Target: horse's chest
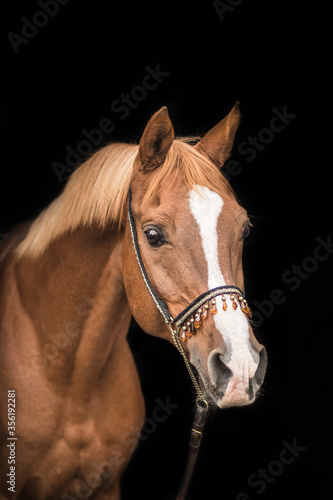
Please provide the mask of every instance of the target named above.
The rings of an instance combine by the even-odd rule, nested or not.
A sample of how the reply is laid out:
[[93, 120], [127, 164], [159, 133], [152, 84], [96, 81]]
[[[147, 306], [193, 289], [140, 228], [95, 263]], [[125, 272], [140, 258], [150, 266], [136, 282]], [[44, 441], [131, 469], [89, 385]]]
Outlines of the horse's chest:
[[69, 424], [65, 426], [64, 433], [64, 439], [68, 446], [73, 450], [80, 450], [89, 448], [93, 442], [97, 440], [97, 435], [96, 428], [94, 420], [90, 418], [79, 424]]

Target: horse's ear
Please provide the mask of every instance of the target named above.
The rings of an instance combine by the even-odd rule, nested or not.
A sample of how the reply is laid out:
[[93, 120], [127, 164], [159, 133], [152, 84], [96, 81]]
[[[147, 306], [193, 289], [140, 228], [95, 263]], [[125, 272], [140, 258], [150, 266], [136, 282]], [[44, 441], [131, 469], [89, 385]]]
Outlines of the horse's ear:
[[174, 139], [174, 131], [173, 126], [169, 117], [167, 107], [164, 106], [151, 117], [142, 135], [139, 146], [139, 155], [141, 166], [141, 170], [145, 170], [149, 171], [154, 169], [163, 163]]
[[237, 101], [227, 116], [206, 133], [205, 135], [195, 147], [201, 152], [208, 156], [211, 161], [221, 168], [228, 158], [231, 152], [236, 131], [239, 125], [240, 119], [239, 102]]

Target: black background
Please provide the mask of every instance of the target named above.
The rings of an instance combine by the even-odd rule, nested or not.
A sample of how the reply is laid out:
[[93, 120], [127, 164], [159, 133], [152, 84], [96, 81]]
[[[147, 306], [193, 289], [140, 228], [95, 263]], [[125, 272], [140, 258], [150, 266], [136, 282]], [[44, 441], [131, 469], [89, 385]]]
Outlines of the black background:
[[[212, 2], [123, 2], [71, 0], [25, 44], [20, 44], [16, 54], [6, 35], [10, 32], [21, 34], [24, 15], [30, 20], [40, 8], [36, 1], [12, 2], [2, 25], [1, 188], [0, 234], [5, 234], [18, 222], [35, 217], [63, 188], [50, 164], [55, 161], [65, 164], [66, 146], [75, 147], [83, 139], [82, 130], [97, 128], [101, 118], [111, 118], [116, 126], [113, 134], [104, 134], [104, 143], [116, 140], [138, 142], [148, 117], [163, 105], [167, 105], [177, 135], [202, 134], [226, 115], [236, 100], [240, 100], [242, 123], [237, 134], [233, 157], [241, 167], [241, 172], [230, 179], [242, 203], [253, 217], [254, 228], [244, 251], [244, 262], [247, 296], [250, 303], [268, 300], [273, 289], [279, 289], [285, 299], [283, 304], [272, 306], [255, 333], [267, 348], [270, 364], [261, 397], [251, 407], [215, 412], [210, 418], [191, 491], [190, 499], [241, 500], [243, 491], [252, 499], [331, 498], [332, 442], [332, 378], [331, 369], [332, 297], [331, 290], [333, 254], [322, 262], [309, 262], [318, 244], [317, 238], [333, 238], [330, 165], [329, 106], [331, 100], [329, 30], [330, 11], [319, 3], [245, 0], [219, 16]], [[141, 497], [150, 500], [173, 499], [184, 468], [193, 407], [193, 390], [182, 361], [173, 346], [145, 334], [133, 323], [128, 336], [138, 365], [147, 406], [147, 419], [151, 418], [158, 399], [180, 405], [168, 419], [152, 428], [149, 423], [123, 480], [123, 500]], [[157, 67], [168, 74], [123, 120], [109, 108], [113, 101], [142, 83], [147, 67]], [[237, 150], [237, 145], [269, 126], [275, 108], [297, 116], [257, 152], [253, 161]], [[282, 470], [276, 462], [287, 441], [306, 448]], [[259, 474], [259, 468], [278, 472], [265, 483], [264, 491], [248, 483], [248, 477]], [[281, 276], [295, 265], [308, 275], [300, 279], [295, 291]], [[317, 267], [311, 273], [304, 270], [305, 265]]]

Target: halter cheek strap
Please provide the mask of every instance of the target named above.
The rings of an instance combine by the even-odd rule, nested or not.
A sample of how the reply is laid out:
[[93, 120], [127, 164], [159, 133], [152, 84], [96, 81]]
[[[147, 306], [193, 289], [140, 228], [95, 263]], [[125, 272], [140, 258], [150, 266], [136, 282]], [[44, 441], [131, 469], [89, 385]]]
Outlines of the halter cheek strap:
[[173, 318], [169, 312], [167, 307], [165, 303], [161, 301], [151, 283], [149, 279], [142, 260], [139, 248], [137, 234], [133, 217], [131, 208], [132, 196], [130, 186], [128, 197], [128, 216], [131, 234], [134, 247], [135, 253], [142, 276], [146, 286], [157, 308], [163, 317], [166, 323], [169, 324], [173, 322]]

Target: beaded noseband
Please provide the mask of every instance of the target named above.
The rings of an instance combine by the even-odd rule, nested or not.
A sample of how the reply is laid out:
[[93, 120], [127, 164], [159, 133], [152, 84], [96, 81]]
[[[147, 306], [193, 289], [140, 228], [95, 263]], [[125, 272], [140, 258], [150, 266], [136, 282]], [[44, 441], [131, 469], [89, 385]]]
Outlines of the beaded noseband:
[[223, 312], [227, 310], [228, 306], [225, 295], [229, 293], [232, 304], [232, 308], [236, 310], [238, 306], [236, 298], [239, 300], [240, 308], [249, 318], [253, 315], [241, 291], [237, 286], [225, 285], [212, 289], [199, 296], [175, 318], [174, 323], [179, 330], [182, 325], [182, 332], [180, 336], [181, 340], [184, 341], [192, 336], [201, 326], [204, 320], [207, 319], [209, 311], [213, 316], [218, 312], [216, 300], [217, 296], [221, 296], [222, 302], [222, 306]]

